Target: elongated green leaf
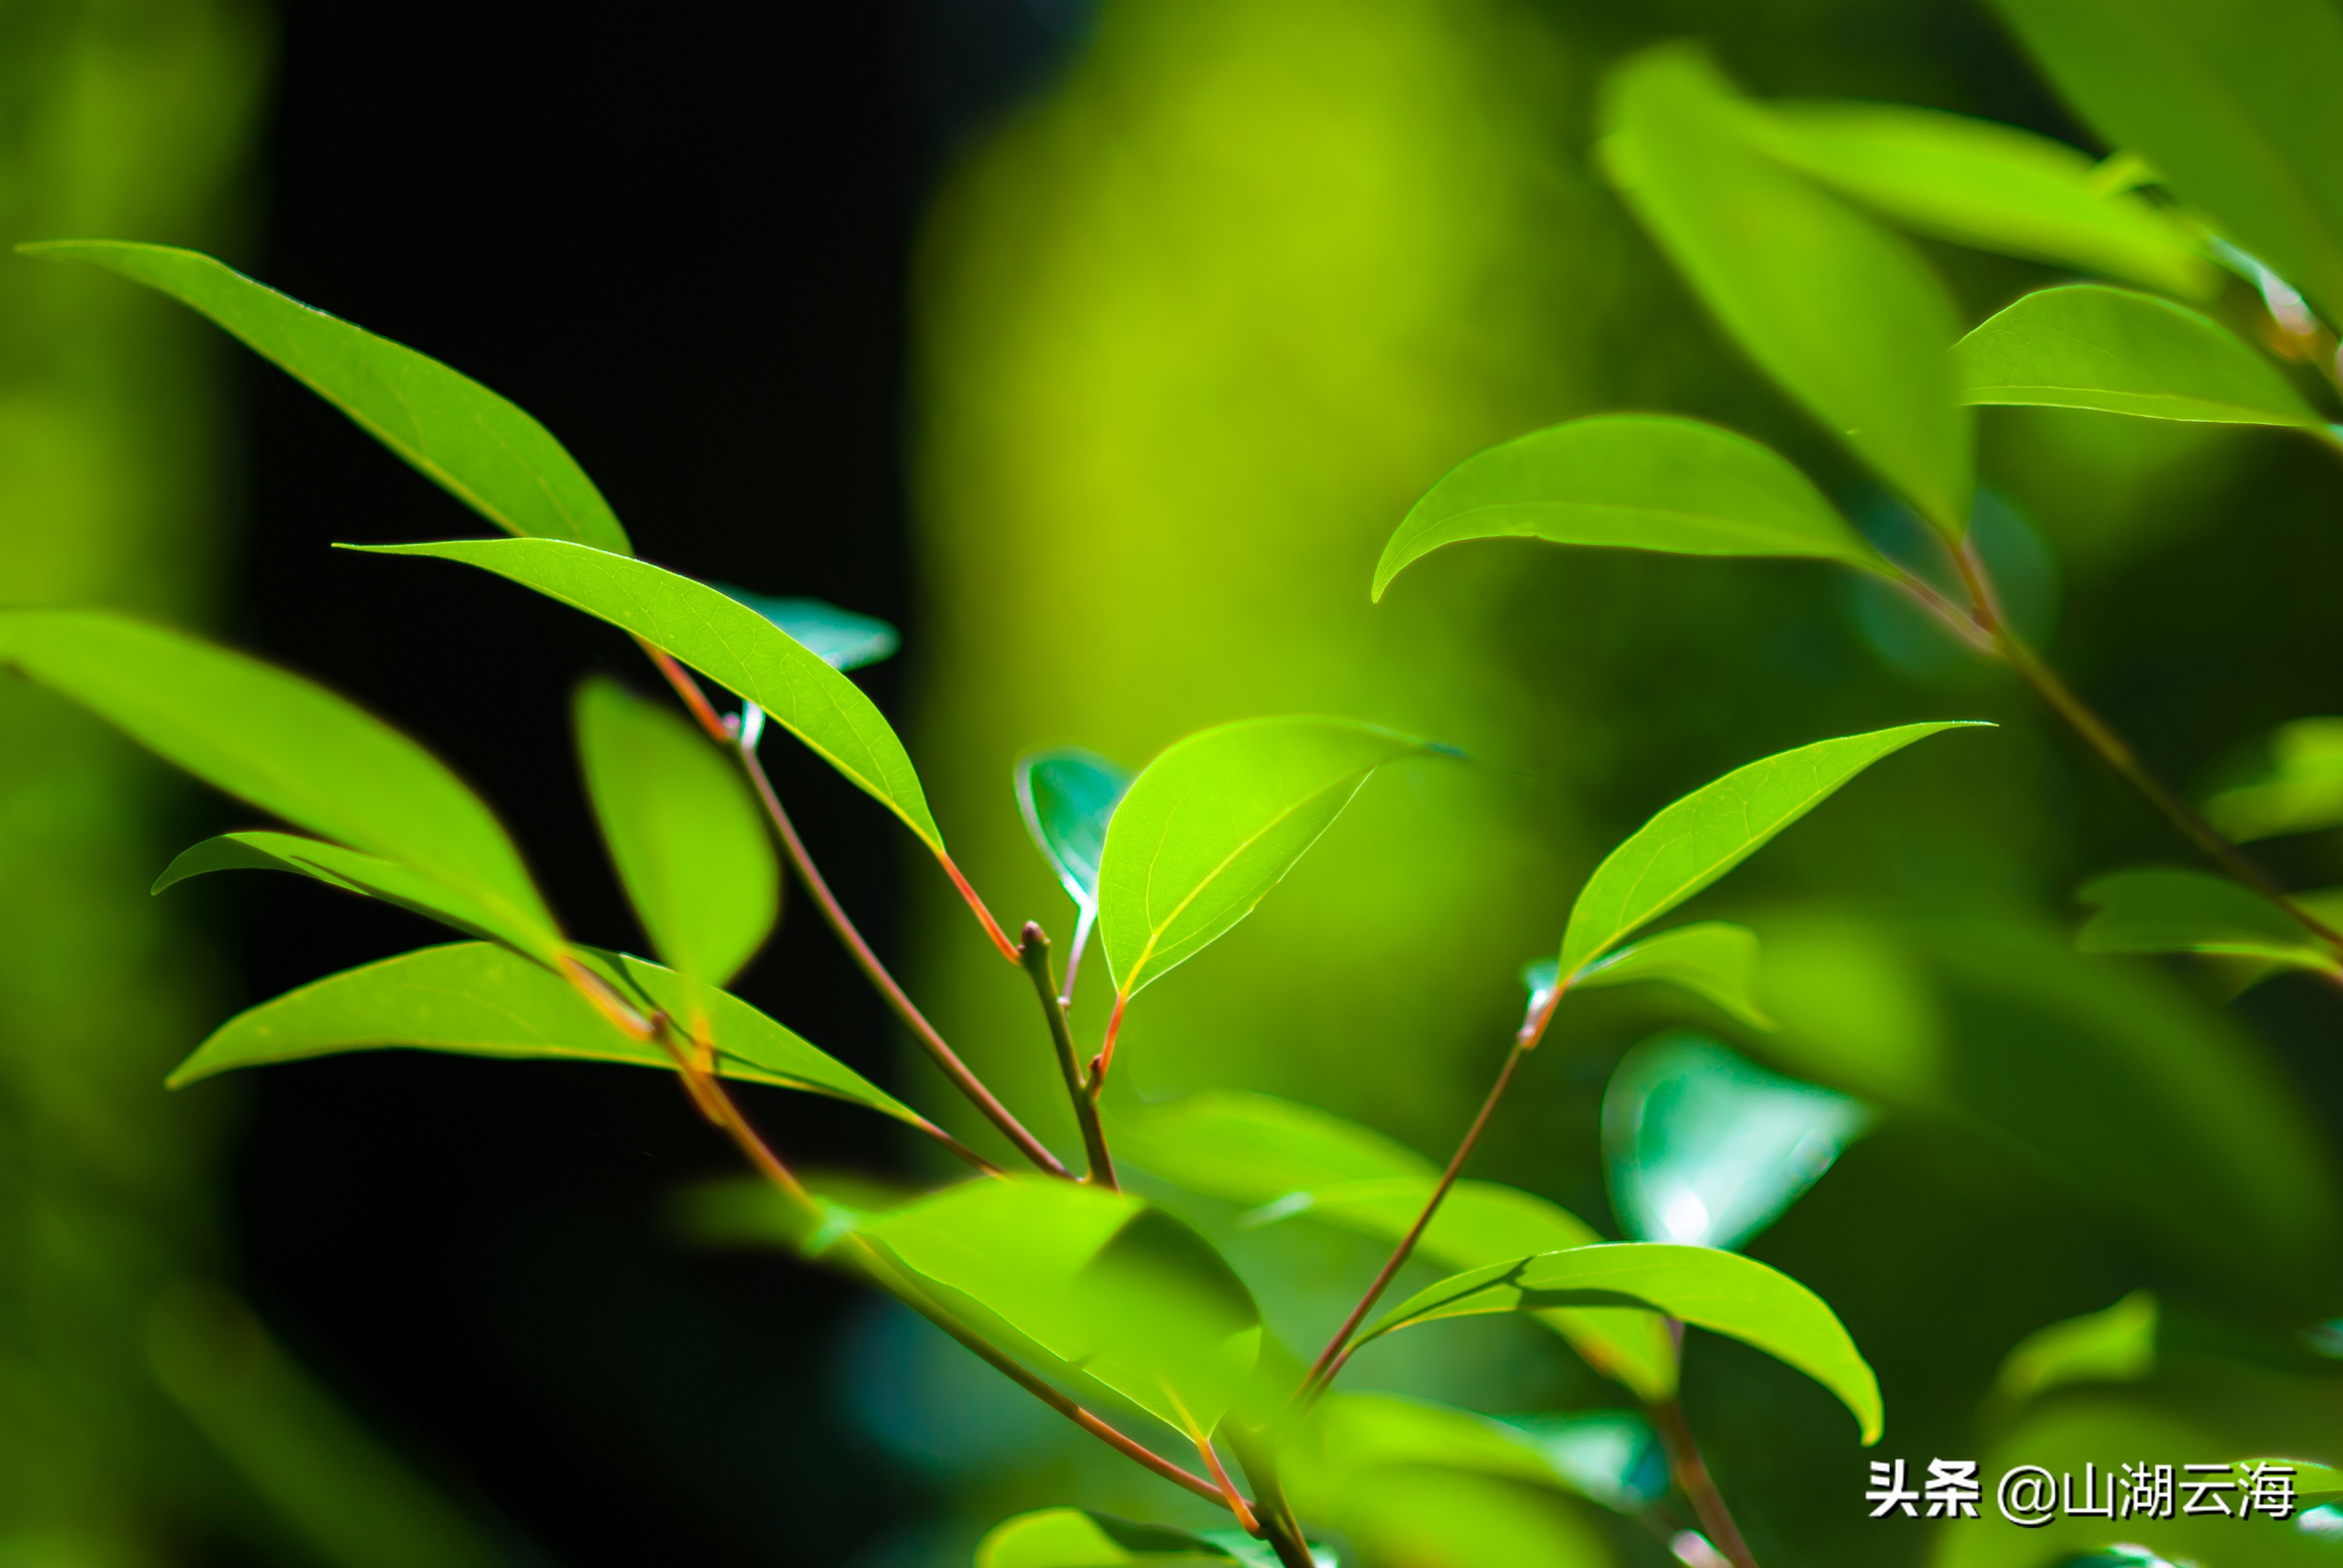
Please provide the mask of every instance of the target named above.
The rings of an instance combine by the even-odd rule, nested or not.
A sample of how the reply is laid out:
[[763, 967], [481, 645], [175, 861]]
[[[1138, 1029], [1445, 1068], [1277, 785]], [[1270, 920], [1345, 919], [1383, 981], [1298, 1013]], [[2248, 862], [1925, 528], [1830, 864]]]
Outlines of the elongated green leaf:
[[899, 631], [889, 622], [844, 609], [822, 600], [802, 598], [774, 598], [716, 583], [721, 592], [758, 612], [834, 668], [843, 672], [883, 661], [900, 648]]
[[2204, 298], [2217, 291], [2217, 277], [2183, 226], [2156, 205], [2128, 190], [2109, 190], [2088, 155], [2059, 142], [2004, 124], [1907, 106], [1812, 100], [1768, 102], [1752, 122], [1761, 144], [1782, 161], [1916, 232], [1985, 249], [2078, 268], [2188, 297]]
[[526, 933], [528, 951], [557, 950], [561, 937], [510, 840], [488, 808], [435, 758], [389, 727], [318, 686], [256, 660], [159, 627], [96, 611], [0, 610], [0, 665], [11, 667], [84, 705], [166, 759], [228, 794], [339, 843], [396, 862], [461, 896], [494, 919], [496, 932]]
[[1573, 909], [1558, 961], [1560, 972], [1573, 975], [1644, 924], [1710, 885], [1873, 763], [1927, 736], [1975, 721], [1949, 721], [1915, 724], [1817, 742], [1745, 765], [1667, 807], [1606, 858], [1584, 885]]
[[2251, 779], [2216, 794], [2206, 804], [2207, 816], [2229, 838], [2239, 842], [2343, 826], [2343, 718], [2318, 717], [2291, 721], [2279, 727], [2269, 739], [2269, 765]]
[[2079, 933], [2077, 946], [2088, 953], [2164, 953], [2187, 951], [2262, 960], [2289, 967], [2343, 976], [2343, 961], [2306, 927], [2263, 899], [2225, 878], [2184, 869], [2151, 868], [2111, 874], [2085, 885], [2077, 896], [2097, 910]]
[[1415, 1324], [1460, 1316], [1593, 1305], [1639, 1307], [1741, 1340], [1813, 1377], [1843, 1401], [1861, 1423], [1865, 1445], [1877, 1441], [1885, 1419], [1875, 1377], [1829, 1307], [1797, 1282], [1750, 1259], [1712, 1248], [1630, 1241], [1583, 1247], [1470, 1271], [1428, 1287], [1386, 1314], [1364, 1337], [1372, 1338]]
[[891, 727], [859, 688], [772, 622], [718, 589], [642, 561], [570, 543], [541, 539], [510, 539], [357, 548], [375, 553], [433, 557], [479, 566], [618, 627], [671, 655], [759, 707], [897, 816], [940, 856], [944, 848], [915, 770]]
[[1189, 958], [1242, 920], [1316, 841], [1377, 767], [1403, 757], [1445, 751], [1423, 740], [1349, 719], [1302, 717], [1243, 720], [1193, 734], [1161, 753], [1132, 783], [1111, 818], [1101, 859], [1099, 884], [1100, 928], [1107, 958], [1121, 995], [1127, 998]]
[[1012, 781], [1021, 815], [1033, 841], [1079, 908], [1094, 914], [1097, 906], [1099, 874], [1109, 822], [1134, 776], [1129, 769], [1094, 753], [1071, 749], [1028, 753], [1016, 763]]
[[[995, 1526], [977, 1546], [974, 1568], [1120, 1568], [1125, 1564], [1156, 1564], [1162, 1568], [1237, 1564], [1243, 1568], [1278, 1568], [1274, 1550], [1238, 1531], [1214, 1531], [1194, 1533], [1156, 1525], [1132, 1523], [1087, 1510], [1061, 1506], [1021, 1514]], [[1337, 1568], [1334, 1554], [1312, 1548], [1321, 1568]]]
[[864, 1221], [859, 1231], [938, 1293], [947, 1309], [970, 1322], [990, 1319], [1061, 1362], [1070, 1363], [1184, 1433], [1208, 1435], [1250, 1380], [1262, 1341], [1259, 1312], [1241, 1282], [1203, 1240], [1180, 1222], [1128, 1194], [1044, 1178], [1012, 1177], [969, 1182]]
[[2082, 1382], [2135, 1382], [2148, 1375], [2155, 1368], [2159, 1303], [2151, 1291], [2135, 1291], [2107, 1309], [2056, 1322], [2030, 1333], [2008, 1352], [1996, 1374], [1994, 1386], [1995, 1399], [2006, 1410], [2052, 1388]]
[[558, 965], [567, 947], [540, 930], [505, 920], [497, 910], [400, 864], [323, 840], [295, 835], [260, 830], [228, 833], [197, 843], [176, 857], [153, 885], [156, 894], [194, 875], [229, 869], [262, 869], [301, 874], [342, 890], [389, 902], [470, 935], [500, 940], [548, 965]]
[[1244, 1203], [1261, 1203], [1342, 1182], [1385, 1178], [1431, 1178], [1438, 1172], [1429, 1161], [1394, 1140], [1315, 1108], [1266, 1095], [1237, 1091], [1207, 1091], [1134, 1113], [1112, 1113], [1113, 1143], [1121, 1156], [1191, 1191]]
[[437, 361], [277, 293], [200, 253], [155, 245], [95, 240], [68, 240], [22, 246], [26, 253], [91, 263], [176, 298], [206, 316], [332, 403], [383, 445], [492, 523], [512, 534], [568, 539], [624, 554], [632, 550], [625, 530], [588, 475], [544, 427], [518, 407]]
[[604, 679], [581, 686], [575, 707], [581, 762], [598, 820], [629, 900], [658, 955], [684, 976], [720, 986], [739, 970], [769, 934], [779, 909], [779, 869], [763, 818], [741, 775], [687, 720]]
[[1415, 504], [1385, 547], [1375, 571], [1372, 596], [1378, 600], [1399, 571], [1437, 548], [1463, 540], [1532, 537], [1557, 544], [1614, 547], [1704, 556], [1786, 556], [1834, 559], [1871, 572], [1885, 569], [1879, 556], [1796, 468], [1762, 444], [1713, 425], [1672, 416], [1618, 414], [1580, 419], [1516, 438], [1473, 457], [1453, 469]]
[[2333, 150], [2343, 142], [2343, 107], [2332, 87], [2343, 75], [2343, 23], [2328, 0], [1996, 0], [1996, 7], [2066, 98], [2108, 144], [2146, 156], [2175, 193], [2333, 315], [2343, 308], [2343, 173]]
[[1520, 1432], [1489, 1416], [1462, 1409], [1388, 1393], [1348, 1393], [1329, 1395], [1311, 1411], [1307, 1438], [1317, 1452], [1310, 1456], [1335, 1473], [1373, 1484], [1373, 1473], [1403, 1466], [1435, 1466], [1503, 1476], [1531, 1483], [1570, 1484]]
[[1687, 1031], [1671, 1031], [1643, 1041], [1624, 1058], [1605, 1091], [1602, 1120], [1606, 1171], [1614, 1208], [1628, 1233], [1639, 1239], [1737, 1250], [1769, 1225], [1829, 1169], [1840, 1153], [1869, 1127], [1872, 1116], [1859, 1102], [1835, 1091], [1790, 1080], [1751, 1064], [1716, 1043]]
[[1604, 94], [1605, 163], [1636, 216], [1723, 326], [1776, 382], [1948, 537], [1958, 538], [1966, 526], [1971, 484], [1971, 416], [1956, 403], [1943, 353], [1958, 334], [1953, 306], [1943, 286], [1906, 242], [1749, 144], [1749, 109], [1701, 53], [1670, 45], [1635, 56], [1613, 71]]
[[[492, 943], [460, 943], [418, 950], [327, 977], [247, 1010], [220, 1027], [174, 1072], [168, 1082], [176, 1089], [226, 1070], [368, 1050], [401, 1047], [495, 1058], [605, 1061], [667, 1069], [673, 1063], [659, 1047], [621, 1031], [558, 976]], [[708, 993], [709, 1024], [717, 1056], [714, 1070], [725, 1077], [818, 1093], [856, 1103], [914, 1125], [924, 1124], [917, 1113], [750, 1006], [719, 991]], [[630, 956], [577, 950], [624, 989], [671, 1011], [679, 1011], [685, 997], [684, 981], [671, 971]]]
[[1965, 399], [1974, 404], [2066, 407], [2175, 420], [2318, 427], [2322, 421], [2268, 360], [2214, 321], [2175, 303], [2147, 295], [2097, 285], [2072, 285], [2028, 295], [1976, 328], [1955, 347], [1954, 360]]
[[[1673, 984], [1711, 1001], [1741, 1022], [1768, 1030], [1776, 1027], [1757, 1003], [1755, 992], [1760, 951], [1756, 935], [1740, 925], [1711, 921], [1683, 927], [1614, 950], [1584, 966], [1571, 982], [1574, 990], [1649, 981]], [[1547, 960], [1528, 967], [1523, 976], [1533, 993], [1532, 1011], [1537, 1010], [1560, 970], [1556, 960]]]

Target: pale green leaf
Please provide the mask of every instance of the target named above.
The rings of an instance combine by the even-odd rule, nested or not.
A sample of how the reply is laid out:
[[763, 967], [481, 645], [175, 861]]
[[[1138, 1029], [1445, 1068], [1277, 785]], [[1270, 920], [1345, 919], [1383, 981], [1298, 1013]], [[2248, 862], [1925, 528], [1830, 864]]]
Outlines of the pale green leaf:
[[1920, 739], [1975, 721], [1918, 723], [1817, 742], [1745, 765], [1665, 808], [1603, 861], [1577, 896], [1557, 960], [1560, 973], [1574, 974], [1637, 929], [1709, 886], [1873, 763]]
[[2156, 205], [2127, 189], [2108, 189], [2089, 156], [2069, 146], [2008, 125], [1908, 106], [1824, 100], [1775, 101], [1753, 114], [1754, 135], [1779, 159], [1916, 232], [1991, 251], [2069, 266], [2197, 299], [2217, 292], [2218, 278], [2182, 225]]
[[497, 573], [636, 635], [756, 705], [896, 815], [940, 856], [944, 847], [915, 770], [894, 731], [867, 696], [842, 674], [757, 612], [713, 588], [639, 560], [572, 544], [538, 538], [353, 548], [381, 554], [427, 556], [463, 562]]
[[1364, 1337], [1372, 1338], [1416, 1324], [1461, 1316], [1586, 1306], [1637, 1307], [1736, 1338], [1806, 1373], [1836, 1395], [1858, 1419], [1866, 1446], [1878, 1438], [1885, 1419], [1875, 1377], [1831, 1310], [1807, 1288], [1759, 1262], [1713, 1248], [1629, 1241], [1583, 1247], [1476, 1269], [1430, 1286], [1387, 1313]]
[[469, 935], [500, 940], [548, 965], [558, 965], [567, 948], [540, 930], [504, 920], [498, 910], [406, 866], [324, 840], [264, 830], [226, 833], [201, 842], [177, 855], [152, 886], [156, 894], [191, 876], [228, 869], [276, 870], [306, 876], [342, 890], [392, 903]]
[[1862, 1104], [1833, 1091], [1789, 1080], [1748, 1062], [1713, 1041], [1685, 1031], [1669, 1031], [1641, 1043], [1624, 1056], [1605, 1091], [1602, 1120], [1606, 1173], [1614, 1208], [1626, 1231], [1638, 1239], [1737, 1250], [1774, 1221], [1824, 1173], [1872, 1121]]
[[430, 357], [279, 294], [200, 253], [155, 245], [74, 239], [19, 246], [31, 254], [89, 262], [178, 299], [208, 317], [332, 403], [394, 453], [498, 527], [517, 535], [568, 539], [619, 553], [631, 553], [628, 538], [608, 505], [581, 467], [541, 424], [511, 402]]
[[[407, 1048], [506, 1059], [599, 1061], [671, 1069], [672, 1060], [654, 1042], [639, 1040], [614, 1026], [568, 981], [493, 943], [464, 943], [421, 950], [330, 976], [243, 1012], [216, 1030], [170, 1077], [175, 1089], [230, 1070], [375, 1049]], [[708, 991], [708, 1030], [719, 1075], [843, 1099], [919, 1127], [926, 1124], [917, 1113], [750, 1006], [721, 991]], [[580, 949], [618, 987], [672, 1013], [682, 1010], [685, 983], [669, 970], [628, 956]]]
[[0, 610], [0, 665], [14, 668], [77, 701], [171, 762], [230, 795], [342, 845], [388, 859], [447, 888], [494, 919], [496, 931], [526, 934], [528, 951], [557, 951], [562, 939], [513, 845], [488, 809], [433, 756], [390, 727], [311, 682], [253, 659], [162, 628], [96, 611]]
[[2225, 878], [2178, 869], [2148, 868], [2107, 875], [2083, 886], [2077, 897], [2096, 911], [2079, 933], [2077, 946], [2087, 953], [2149, 953], [2192, 952], [2256, 960], [2333, 975], [2343, 975], [2343, 960], [2308, 928], [2264, 899]]
[[[1121, 1568], [1126, 1564], [1153, 1564], [1162, 1568], [1233, 1564], [1240, 1568], [1278, 1568], [1273, 1549], [1237, 1530], [1212, 1531], [1197, 1533], [1127, 1521], [1087, 1510], [1061, 1506], [1020, 1515], [995, 1526], [978, 1545], [974, 1568]], [[1322, 1568], [1336, 1568], [1338, 1559], [1329, 1551], [1312, 1549]]]
[[775, 598], [721, 584], [711, 584], [726, 595], [757, 611], [834, 668], [844, 672], [882, 661], [900, 650], [900, 638], [895, 627], [883, 620], [844, 609], [822, 600], [804, 598]]
[[1960, 538], [1966, 525], [1972, 480], [1972, 417], [1957, 403], [1943, 353], [1958, 334], [1953, 305], [1943, 286], [1906, 241], [1780, 164], [1748, 140], [1748, 106], [1701, 53], [1674, 44], [1634, 56], [1614, 71], [1604, 90], [1605, 164], [1636, 216], [1725, 328], [1777, 383], [1949, 538]]
[[2155, 1368], [2159, 1303], [2151, 1291], [2136, 1291], [2107, 1309], [2046, 1325], [2026, 1336], [2006, 1354], [1995, 1378], [1995, 1400], [2006, 1411], [2054, 1387], [2085, 1382], [2126, 1382], [2146, 1378]]
[[1248, 915], [1321, 836], [1378, 766], [1402, 758], [1445, 751], [1429, 742], [1354, 720], [1302, 717], [1244, 720], [1193, 734], [1161, 753], [1133, 782], [1112, 815], [1102, 854], [1099, 881], [1099, 930], [1121, 996], [1129, 997], [1206, 946]]
[[574, 709], [582, 769], [606, 844], [635, 911], [659, 956], [686, 977], [720, 986], [739, 971], [769, 934], [779, 909], [779, 869], [764, 819], [739, 770], [690, 723], [672, 711], [632, 696], [614, 683], [598, 678], [580, 687]]
[[1880, 557], [1795, 467], [1762, 444], [1716, 426], [1668, 415], [1614, 414], [1579, 419], [1513, 439], [1470, 457], [1448, 473], [1413, 506], [1386, 546], [1373, 575], [1373, 596], [1378, 600], [1400, 570], [1438, 548], [1466, 540], [1526, 537], [1565, 545], [1614, 547], [1704, 556], [1785, 556], [1833, 559], [1869, 571], [1885, 570]]
[[2071, 285], [2029, 294], [1976, 327], [1956, 346], [1952, 355], [1963, 397], [1973, 404], [2066, 407], [2174, 420], [2319, 427], [2322, 422], [2272, 363], [2213, 320], [2167, 299], [2098, 285]]
[[2148, 158], [2175, 194], [2333, 315], [2343, 308], [2343, 167], [2334, 152], [2343, 142], [2343, 106], [2333, 87], [2343, 76], [2343, 24], [2330, 0], [1996, 0], [2001, 13], [2065, 97], [2107, 143]]
[[1018, 759], [1012, 778], [1017, 802], [1028, 832], [1070, 896], [1084, 911], [1096, 911], [1100, 869], [1109, 822], [1134, 777], [1129, 769], [1091, 752], [1068, 749], [1029, 753]]
[[2343, 718], [2316, 717], [2289, 721], [2270, 736], [2268, 766], [2252, 778], [2214, 795], [2206, 804], [2206, 815], [2227, 838], [2239, 842], [2343, 826]]
[[[1755, 999], [1761, 948], [1754, 932], [1736, 924], [1711, 921], [1684, 927], [1616, 949], [1587, 964], [1570, 981], [1573, 990], [1643, 982], [1670, 983], [1707, 1000], [1741, 1022], [1763, 1030], [1776, 1028]], [[1555, 960], [1531, 966], [1524, 973], [1534, 994], [1550, 988], [1559, 969]]]

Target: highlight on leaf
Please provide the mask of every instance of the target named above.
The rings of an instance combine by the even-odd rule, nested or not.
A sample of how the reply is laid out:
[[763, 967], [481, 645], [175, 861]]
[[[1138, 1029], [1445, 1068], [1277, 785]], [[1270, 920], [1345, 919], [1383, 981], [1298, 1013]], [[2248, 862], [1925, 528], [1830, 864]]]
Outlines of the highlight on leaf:
[[1880, 557], [1795, 467], [1767, 447], [1736, 433], [1696, 420], [1664, 415], [1616, 414], [1590, 417], [1518, 437], [1470, 457], [1449, 472], [1413, 507], [1386, 546], [1373, 576], [1373, 597], [1378, 600], [1400, 571], [1437, 548], [1466, 540], [1529, 537], [1558, 544], [1634, 548], [1699, 556], [1816, 558], [1881, 574], [1888, 570]]
[[2343, 826], [2343, 718], [2312, 717], [2281, 724], [2269, 739], [2268, 766], [2207, 799], [2207, 817], [2229, 839], [2241, 842]]
[[805, 598], [776, 598], [721, 584], [710, 584], [723, 593], [760, 614], [832, 668], [843, 672], [881, 662], [900, 650], [900, 638], [897, 628], [882, 619], [847, 610], [820, 599]]
[[[1755, 992], [1761, 949], [1755, 934], [1744, 927], [1719, 920], [1693, 924], [1616, 949], [1585, 965], [1570, 981], [1574, 990], [1644, 982], [1667, 983], [1703, 998], [1748, 1027], [1769, 1030], [1777, 1027], [1759, 1005]], [[1556, 960], [1548, 959], [1525, 966], [1522, 977], [1531, 994], [1528, 1012], [1537, 1014], [1550, 999], [1560, 970]]]
[[586, 472], [538, 421], [511, 402], [437, 360], [276, 292], [202, 253], [156, 245], [102, 240], [63, 240], [18, 246], [25, 254], [86, 262], [175, 297], [202, 314], [317, 393], [406, 462], [498, 528], [516, 535], [567, 539], [624, 555], [632, 551], [625, 530]]
[[2076, 896], [2096, 910], [2078, 934], [2077, 945], [2082, 952], [2145, 954], [2187, 952], [2259, 960], [2284, 967], [2343, 977], [2343, 960], [2308, 927], [2271, 903], [2226, 878], [2180, 869], [2147, 868], [2110, 874], [2085, 885]]

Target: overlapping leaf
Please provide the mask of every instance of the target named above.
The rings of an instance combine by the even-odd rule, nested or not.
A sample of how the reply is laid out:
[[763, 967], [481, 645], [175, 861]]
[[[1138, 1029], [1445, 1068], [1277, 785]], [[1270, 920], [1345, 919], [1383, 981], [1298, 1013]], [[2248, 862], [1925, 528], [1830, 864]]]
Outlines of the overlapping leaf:
[[[1121, 1568], [1125, 1564], [1153, 1564], [1163, 1568], [1278, 1568], [1273, 1549], [1239, 1531], [1226, 1530], [1198, 1533], [1122, 1520], [1088, 1510], [1062, 1507], [1036, 1511], [1007, 1520], [987, 1533], [975, 1551], [974, 1568]], [[1335, 1555], [1312, 1549], [1322, 1568], [1336, 1568]]]
[[[1669, 983], [1705, 999], [1749, 1027], [1770, 1030], [1775, 1027], [1758, 1003], [1755, 991], [1760, 952], [1757, 937], [1745, 927], [1714, 920], [1680, 928], [1614, 950], [1585, 965], [1571, 980], [1573, 990], [1644, 982]], [[1542, 1009], [1560, 973], [1557, 960], [1544, 960], [1524, 968], [1523, 979], [1532, 994], [1531, 1013]]]
[[2186, 869], [2148, 868], [2111, 874], [2085, 885], [2077, 896], [2097, 910], [2079, 933], [2078, 948], [2090, 953], [2148, 953], [2191, 952], [2258, 960], [2291, 968], [2343, 976], [2343, 959], [2303, 924], [2267, 900], [2227, 879]]
[[1021, 816], [1033, 841], [1079, 909], [1094, 918], [1097, 907], [1100, 869], [1109, 822], [1135, 775], [1111, 760], [1082, 749], [1064, 749], [1030, 753], [1018, 759], [1012, 783]]
[[723, 585], [710, 585], [758, 612], [834, 668], [843, 672], [883, 661], [900, 649], [900, 640], [897, 628], [884, 620], [847, 610], [822, 600], [805, 598], [776, 598]]

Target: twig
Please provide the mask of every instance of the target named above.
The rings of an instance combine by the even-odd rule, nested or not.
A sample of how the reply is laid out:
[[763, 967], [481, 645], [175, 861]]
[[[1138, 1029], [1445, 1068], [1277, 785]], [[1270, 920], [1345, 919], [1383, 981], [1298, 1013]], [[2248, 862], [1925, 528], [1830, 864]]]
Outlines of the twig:
[[1108, 1189], [1118, 1190], [1117, 1180], [1095, 1101], [1091, 1097], [1083, 1080], [1062, 997], [1051, 972], [1050, 940], [1039, 923], [1028, 921], [1023, 928], [1020, 950], [1022, 965], [1036, 990], [1084, 1143], [1089, 1180]]
[[[1674, 1396], [1649, 1405], [1650, 1415], [1666, 1450], [1672, 1472], [1693, 1505], [1694, 1513], [1712, 1543], [1737, 1568], [1759, 1568], [1705, 1465], [1678, 1401]], [[1676, 1338], [1681, 1341], [1682, 1324], [1672, 1324]]]
[[1223, 1424], [1240, 1465], [1253, 1487], [1258, 1523], [1254, 1533], [1272, 1545], [1282, 1568], [1316, 1568], [1303, 1533], [1282, 1485], [1272, 1449], [1263, 1444], [1261, 1434], [1249, 1431], [1240, 1422], [1232, 1421]]

